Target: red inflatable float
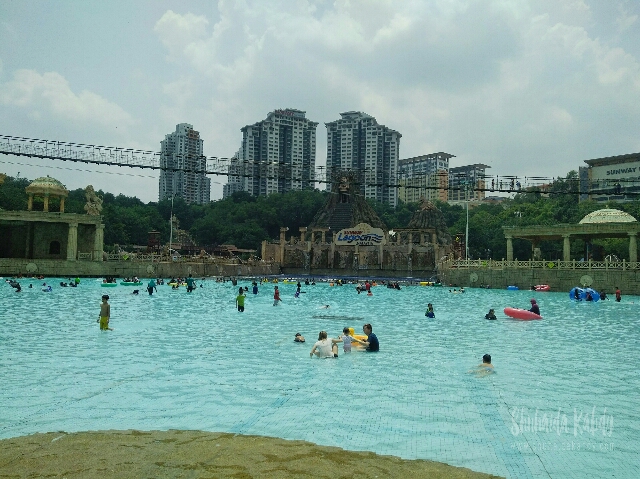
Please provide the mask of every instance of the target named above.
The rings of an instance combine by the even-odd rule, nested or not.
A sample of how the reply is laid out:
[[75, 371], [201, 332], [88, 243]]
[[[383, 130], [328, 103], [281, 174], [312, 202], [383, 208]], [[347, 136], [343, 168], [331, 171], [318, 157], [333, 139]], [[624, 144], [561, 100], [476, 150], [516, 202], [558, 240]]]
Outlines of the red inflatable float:
[[543, 292], [550, 291], [550, 286], [545, 284], [541, 285], [537, 285], [533, 288], [535, 288], [535, 291], [541, 291]]
[[522, 320], [537, 320], [544, 319], [538, 315], [527, 310], [515, 308], [508, 307], [504, 309], [504, 314], [515, 319]]

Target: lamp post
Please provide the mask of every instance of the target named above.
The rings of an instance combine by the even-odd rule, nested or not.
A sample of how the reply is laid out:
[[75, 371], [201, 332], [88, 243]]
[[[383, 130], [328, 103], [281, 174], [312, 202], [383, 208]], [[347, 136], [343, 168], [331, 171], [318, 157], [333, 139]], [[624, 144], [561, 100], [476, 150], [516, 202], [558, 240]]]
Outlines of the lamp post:
[[169, 253], [171, 259], [172, 257], [172, 244], [173, 224], [173, 206], [175, 194], [173, 194], [171, 200], [170, 223], [170, 232]]
[[468, 260], [469, 258], [469, 248], [468, 244], [469, 238], [469, 181], [470, 180], [467, 179], [460, 181], [460, 185], [464, 185], [465, 192], [466, 212], [466, 218], [465, 239], [465, 259]]
[[465, 259], [468, 260], [469, 258], [469, 248], [468, 244], [469, 238], [469, 206], [468, 189], [468, 185], [465, 186], [466, 196], [466, 220], [465, 243]]

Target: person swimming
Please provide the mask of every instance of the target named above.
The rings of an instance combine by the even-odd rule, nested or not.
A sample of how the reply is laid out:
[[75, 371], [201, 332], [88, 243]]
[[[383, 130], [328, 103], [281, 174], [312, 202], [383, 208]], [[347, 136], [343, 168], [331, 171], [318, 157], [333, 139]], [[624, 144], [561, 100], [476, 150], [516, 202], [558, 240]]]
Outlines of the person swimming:
[[473, 369], [468, 372], [476, 375], [476, 377], [481, 377], [496, 373], [493, 365], [491, 362], [491, 355], [485, 353], [482, 358], [482, 363], [477, 366]]
[[488, 313], [485, 315], [485, 319], [490, 320], [495, 320], [498, 318], [495, 316], [495, 312], [494, 309], [490, 309]]

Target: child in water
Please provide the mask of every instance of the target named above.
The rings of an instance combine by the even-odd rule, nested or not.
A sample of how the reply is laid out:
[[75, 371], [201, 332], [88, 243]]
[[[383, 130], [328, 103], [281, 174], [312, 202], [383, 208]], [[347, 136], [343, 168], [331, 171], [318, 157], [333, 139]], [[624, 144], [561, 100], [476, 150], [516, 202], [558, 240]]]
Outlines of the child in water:
[[426, 313], [425, 314], [426, 317], [431, 318], [435, 318], [435, 316], [433, 306], [431, 303], [428, 303], [428, 308]]
[[239, 312], [244, 312], [244, 308], [245, 298], [244, 291], [242, 287], [240, 287], [236, 298], [236, 302], [237, 308]]
[[114, 330], [111, 328], [109, 328], [110, 314], [110, 306], [108, 302], [110, 296], [106, 295], [102, 295], [102, 302], [100, 306], [100, 315], [98, 321], [100, 324], [100, 330]]
[[351, 352], [352, 348], [352, 338], [350, 334], [350, 331], [348, 327], [344, 327], [343, 330], [343, 334], [340, 338], [340, 339], [343, 343], [343, 351], [346, 353]]
[[280, 297], [280, 293], [277, 285], [274, 288], [274, 301], [273, 305], [276, 306], [282, 301]]

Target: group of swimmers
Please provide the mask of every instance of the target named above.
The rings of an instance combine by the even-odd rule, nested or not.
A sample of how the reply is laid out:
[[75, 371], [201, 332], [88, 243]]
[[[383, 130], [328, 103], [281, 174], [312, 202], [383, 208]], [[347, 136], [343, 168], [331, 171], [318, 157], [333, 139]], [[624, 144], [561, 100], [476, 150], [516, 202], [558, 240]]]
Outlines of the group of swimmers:
[[[530, 301], [531, 305], [529, 311], [540, 316], [540, 310], [536, 300], [532, 298]], [[432, 303], [428, 303], [427, 308], [427, 312], [426, 310], [425, 316], [429, 318], [435, 318], [434, 309]], [[495, 311], [492, 307], [486, 315], [485, 314], [485, 319], [490, 320], [497, 320], [495, 313]]]
[[[76, 276], [75, 280], [70, 278], [69, 277], [68, 282], [59, 282], [60, 287], [77, 287], [81, 280]], [[9, 279], [5, 281], [13, 288], [14, 288], [16, 293], [23, 291], [21, 285], [16, 279]], [[51, 285], [47, 285], [47, 283], [43, 283], [42, 288], [42, 292], [52, 292], [53, 289]], [[33, 288], [33, 284], [29, 283], [29, 288]]]
[[[351, 332], [350, 328], [346, 327], [343, 330], [343, 334], [336, 338], [329, 338], [326, 331], [320, 331], [317, 342], [314, 345], [310, 353], [310, 357], [315, 356], [319, 358], [338, 358], [338, 343], [343, 343], [343, 353], [350, 353], [352, 350], [352, 343], [357, 343], [364, 347], [367, 352], [379, 352], [379, 342], [377, 336], [373, 333], [371, 324], [368, 323], [363, 326], [363, 330], [366, 340], [360, 339], [356, 337]], [[296, 342], [304, 342], [304, 337], [298, 332], [294, 340]]]

